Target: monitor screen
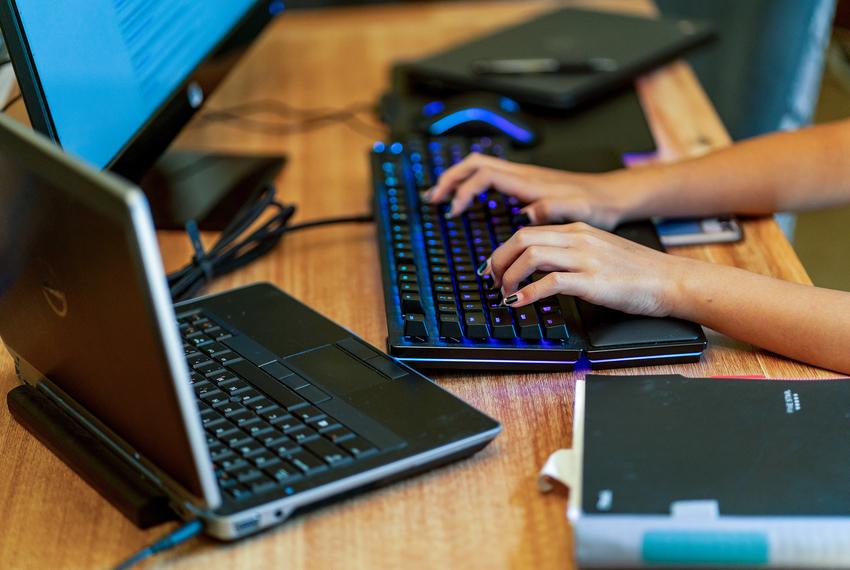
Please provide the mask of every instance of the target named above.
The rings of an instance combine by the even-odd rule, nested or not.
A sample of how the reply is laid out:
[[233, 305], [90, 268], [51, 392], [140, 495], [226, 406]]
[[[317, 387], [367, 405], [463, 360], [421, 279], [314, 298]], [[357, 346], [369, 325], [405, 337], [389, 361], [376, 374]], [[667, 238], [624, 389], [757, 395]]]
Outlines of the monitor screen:
[[192, 72], [256, 4], [256, 0], [61, 0], [17, 0], [16, 5], [19, 19], [51, 118], [56, 139], [68, 151], [101, 168], [106, 167], [180, 86]]

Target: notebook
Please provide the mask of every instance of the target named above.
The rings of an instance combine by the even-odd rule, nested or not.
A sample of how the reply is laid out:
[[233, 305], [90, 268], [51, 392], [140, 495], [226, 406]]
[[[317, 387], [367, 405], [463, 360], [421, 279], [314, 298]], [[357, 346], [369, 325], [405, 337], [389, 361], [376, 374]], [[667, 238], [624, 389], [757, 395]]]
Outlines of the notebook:
[[581, 567], [727, 567], [850, 568], [850, 380], [803, 381], [787, 380], [692, 379], [679, 376], [588, 376], [576, 386], [573, 449], [554, 453], [542, 473], [570, 486], [568, 516], [575, 531], [577, 559]]
[[[528, 21], [473, 40], [411, 64], [410, 71], [418, 80], [453, 88], [494, 92], [511, 97], [520, 102], [567, 110], [628, 85], [639, 75], [674, 59], [684, 52], [713, 38], [715, 33], [706, 23], [664, 18], [653, 19], [612, 13], [566, 8], [544, 14]], [[581, 61], [588, 58], [597, 58], [616, 63], [616, 70], [588, 73], [553, 73], [521, 75], [482, 75], [475, 72], [475, 64], [481, 61], [519, 58], [553, 58], [559, 61]]]

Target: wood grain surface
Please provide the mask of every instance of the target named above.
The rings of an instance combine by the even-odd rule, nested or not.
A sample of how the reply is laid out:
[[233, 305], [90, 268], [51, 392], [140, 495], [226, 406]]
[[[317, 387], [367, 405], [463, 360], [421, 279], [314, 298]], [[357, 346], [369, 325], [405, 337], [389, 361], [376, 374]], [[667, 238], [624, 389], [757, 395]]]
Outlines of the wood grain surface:
[[[565, 519], [566, 493], [539, 494], [535, 474], [552, 451], [570, 445], [574, 382], [579, 373], [433, 374], [440, 384], [502, 422], [505, 430], [490, 446], [473, 458], [390, 487], [327, 507], [246, 541], [228, 546], [203, 538], [148, 563], [150, 568], [298, 568], [324, 570], [342, 568], [574, 568], [572, 535]], [[398, 59], [414, 58], [472, 36], [564, 4], [537, 0], [524, 2], [461, 2], [319, 10], [285, 14], [273, 24], [207, 105], [208, 111], [247, 101], [273, 98], [300, 109], [338, 108], [374, 101], [387, 86], [389, 66]], [[0, 568], [107, 568], [170, 529], [137, 530], [14, 421], [4, 406], [0, 411], [0, 521]], [[368, 225], [322, 228], [291, 235], [271, 256], [214, 284], [217, 291], [256, 281], [270, 281], [381, 348], [385, 344], [386, 330], [374, 228]], [[342, 124], [304, 132], [257, 132], [197, 120], [180, 137], [178, 146], [243, 152], [284, 151], [291, 159], [279, 180], [279, 199], [299, 205], [297, 220], [367, 212], [371, 188], [366, 157], [374, 138]], [[664, 158], [671, 160], [729, 144], [729, 137], [689, 67], [679, 61], [639, 80], [639, 92]], [[770, 218], [745, 221], [745, 239], [741, 244], [676, 249], [675, 253], [742, 267], [791, 281], [810, 282], [788, 242]], [[630, 374], [674, 372], [692, 376], [731, 374], [763, 374], [770, 377], [823, 377], [835, 375], [773, 355], [709, 331], [710, 346], [701, 363], [615, 371]], [[182, 234], [161, 232], [160, 241], [166, 269], [174, 269], [190, 259], [190, 245]], [[642, 0], [588, 1], [580, 5], [650, 14], [654, 8]], [[6, 392], [16, 384], [9, 357], [0, 357], [0, 387]], [[366, 112], [361, 120], [380, 128]]]

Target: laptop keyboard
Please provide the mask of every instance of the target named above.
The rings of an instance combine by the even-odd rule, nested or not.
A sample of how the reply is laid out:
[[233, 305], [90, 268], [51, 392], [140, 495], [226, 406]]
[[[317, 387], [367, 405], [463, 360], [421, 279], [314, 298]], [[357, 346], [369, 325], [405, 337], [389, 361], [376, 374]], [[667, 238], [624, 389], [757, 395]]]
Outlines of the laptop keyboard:
[[[230, 348], [239, 332], [223, 326], [202, 310], [178, 316], [178, 321], [190, 374], [216, 475], [221, 490], [233, 499], [239, 500], [280, 488], [290, 495], [302, 487], [296, 484], [317, 474], [341, 467], [379, 452], [379, 447], [318, 407], [333, 399], [330, 395], [276, 359], [259, 366]], [[351, 339], [347, 346], [362, 345]]]

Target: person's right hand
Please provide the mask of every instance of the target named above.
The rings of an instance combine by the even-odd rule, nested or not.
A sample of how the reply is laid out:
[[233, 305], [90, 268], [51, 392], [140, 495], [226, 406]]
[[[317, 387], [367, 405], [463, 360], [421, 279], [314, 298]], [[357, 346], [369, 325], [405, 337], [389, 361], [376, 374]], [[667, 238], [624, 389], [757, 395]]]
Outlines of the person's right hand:
[[[565, 225], [528, 227], [519, 230], [493, 253], [480, 273], [492, 277], [494, 286], [500, 288], [506, 305], [520, 307], [557, 294], [572, 295], [594, 304], [633, 314], [661, 317], [677, 314], [683, 305], [682, 290], [695, 288], [684, 286], [687, 282], [698, 283], [708, 278], [712, 265], [657, 251], [583, 223], [563, 224]], [[537, 272], [546, 275], [528, 284], [522, 284]]]
[[451, 200], [449, 217], [461, 214], [478, 194], [492, 188], [504, 194], [516, 197], [527, 205], [524, 210], [533, 225], [582, 221], [603, 229], [612, 229], [621, 221], [624, 214], [623, 199], [627, 190], [616, 175], [575, 173], [537, 166], [509, 162], [494, 157], [473, 153], [444, 172], [435, 186], [426, 193], [426, 199], [433, 204]]

